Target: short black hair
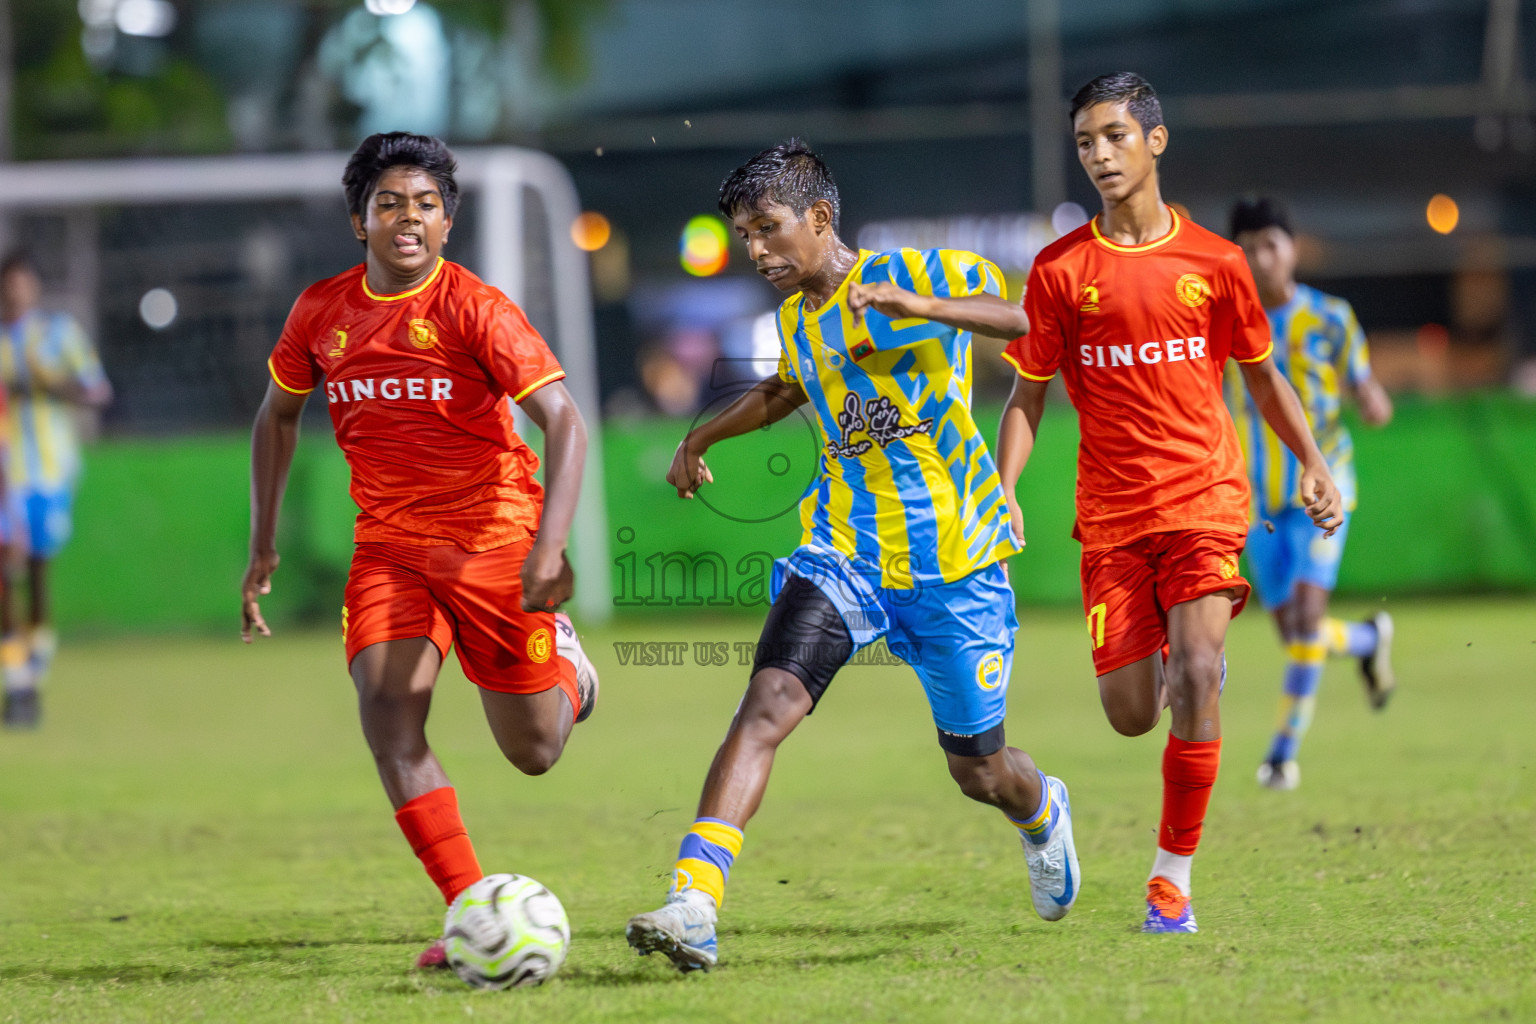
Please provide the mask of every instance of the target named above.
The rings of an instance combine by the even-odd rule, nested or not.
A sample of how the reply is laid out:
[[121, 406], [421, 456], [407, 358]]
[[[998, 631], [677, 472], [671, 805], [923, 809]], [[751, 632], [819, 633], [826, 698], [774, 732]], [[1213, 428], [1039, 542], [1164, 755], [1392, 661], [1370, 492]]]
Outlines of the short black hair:
[[349, 213], [360, 217], [365, 216], [365, 207], [380, 178], [389, 168], [405, 166], [419, 168], [434, 179], [442, 196], [445, 215], [450, 218], [455, 215], [459, 194], [455, 177], [456, 161], [450, 149], [438, 138], [405, 132], [390, 132], [370, 135], [359, 146], [347, 163], [342, 179]]
[[1069, 123], [1075, 122], [1076, 114], [1086, 107], [1102, 103], [1126, 103], [1128, 111], [1140, 125], [1144, 135], [1164, 123], [1162, 109], [1156, 93], [1151, 84], [1139, 75], [1131, 72], [1117, 72], [1099, 76], [1082, 87], [1074, 96], [1070, 106]]
[[1240, 233], [1260, 230], [1275, 226], [1294, 238], [1294, 232], [1288, 212], [1280, 201], [1271, 197], [1249, 196], [1240, 200], [1233, 206], [1230, 216], [1230, 237], [1235, 240]]
[[816, 201], [825, 200], [832, 206], [832, 229], [837, 233], [840, 223], [840, 199], [837, 186], [829, 169], [821, 158], [801, 138], [792, 139], [760, 152], [728, 175], [720, 186], [718, 204], [720, 212], [730, 219], [743, 210], [760, 211], [766, 201], [791, 208], [801, 218]]
[[16, 248], [7, 252], [3, 260], [0, 260], [0, 277], [4, 277], [17, 270], [27, 270], [37, 274], [36, 262], [25, 248]]

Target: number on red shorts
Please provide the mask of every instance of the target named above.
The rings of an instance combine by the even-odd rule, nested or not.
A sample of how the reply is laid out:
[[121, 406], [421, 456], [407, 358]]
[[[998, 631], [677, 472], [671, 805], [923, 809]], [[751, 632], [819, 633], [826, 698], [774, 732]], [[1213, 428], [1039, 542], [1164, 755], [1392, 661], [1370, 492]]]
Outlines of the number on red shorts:
[[1092, 644], [1095, 649], [1103, 647], [1105, 640], [1105, 624], [1107, 616], [1107, 603], [1101, 603], [1092, 607], [1087, 615], [1087, 627]]

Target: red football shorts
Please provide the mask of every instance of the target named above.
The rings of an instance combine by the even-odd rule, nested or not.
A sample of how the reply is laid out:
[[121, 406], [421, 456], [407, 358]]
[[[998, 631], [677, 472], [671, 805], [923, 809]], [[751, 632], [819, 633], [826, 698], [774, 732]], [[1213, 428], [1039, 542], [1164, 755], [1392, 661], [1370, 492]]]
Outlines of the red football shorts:
[[1167, 608], [1230, 588], [1239, 592], [1231, 613], [1235, 617], [1245, 606], [1251, 587], [1238, 571], [1238, 558], [1246, 542], [1243, 534], [1188, 530], [1147, 535], [1122, 546], [1084, 551], [1081, 564], [1082, 591], [1096, 674], [1102, 675], [1143, 658], [1162, 648], [1167, 639]]
[[481, 688], [506, 693], [537, 693], [560, 684], [562, 658], [557, 657], [553, 613], [523, 611], [520, 573], [533, 539], [526, 539], [483, 552], [467, 552], [451, 542], [427, 546], [385, 542], [357, 543], [346, 588], [342, 622], [348, 665], [361, 649], [380, 642], [426, 636], [445, 658], [455, 643], [465, 675]]

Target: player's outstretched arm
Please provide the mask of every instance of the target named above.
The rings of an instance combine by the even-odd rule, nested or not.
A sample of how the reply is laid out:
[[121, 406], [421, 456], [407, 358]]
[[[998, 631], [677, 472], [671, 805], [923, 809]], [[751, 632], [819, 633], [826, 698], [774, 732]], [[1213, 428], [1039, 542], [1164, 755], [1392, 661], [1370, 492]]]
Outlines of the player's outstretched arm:
[[564, 385], [558, 381], [542, 386], [522, 400], [521, 407], [544, 433], [545, 494], [538, 534], [522, 568], [522, 608], [527, 611], [552, 611], [571, 597], [575, 580], [565, 553], [579, 495], [587, 450], [587, 430], [578, 408]]
[[1257, 363], [1239, 363], [1247, 387], [1265, 421], [1302, 464], [1300, 490], [1309, 516], [1329, 537], [1342, 524], [1343, 501], [1326, 462], [1315, 441], [1299, 399], [1292, 386], [1270, 356]]
[[1028, 334], [1030, 327], [1028, 318], [1021, 305], [993, 295], [979, 294], [957, 297], [940, 297], [908, 291], [891, 282], [864, 284], [854, 282], [849, 285], [847, 301], [856, 322], [861, 321], [865, 312], [871, 309], [893, 319], [924, 319], [969, 332], [997, 338], [1013, 338]]
[[1015, 496], [1015, 488], [1033, 449], [1043, 411], [1048, 382], [1016, 377], [1000, 423], [997, 450], [997, 463], [1014, 534], [1021, 541], [1024, 536], [1022, 513]]
[[699, 486], [714, 479], [703, 457], [708, 448], [717, 442], [763, 428], [782, 419], [809, 399], [799, 383], [786, 381], [775, 375], [760, 381], [718, 415], [690, 431], [680, 443], [667, 474], [667, 482], [676, 488], [679, 497], [691, 500]]
[[279, 512], [298, 436], [299, 421], [307, 396], [292, 394], [269, 381], [267, 393], [257, 414], [252, 436], [251, 515], [250, 560], [242, 582], [242, 641], [251, 644], [254, 632], [267, 637], [272, 635], [259, 609], [258, 597], [271, 593], [270, 578], [281, 560], [275, 548], [275, 536]]

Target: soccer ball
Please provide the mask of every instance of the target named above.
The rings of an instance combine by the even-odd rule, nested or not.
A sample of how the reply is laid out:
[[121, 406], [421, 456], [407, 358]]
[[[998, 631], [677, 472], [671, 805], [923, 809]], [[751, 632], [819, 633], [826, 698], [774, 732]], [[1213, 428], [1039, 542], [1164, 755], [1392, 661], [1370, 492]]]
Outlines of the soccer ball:
[[446, 914], [444, 937], [446, 960], [464, 982], [476, 988], [493, 989], [539, 985], [554, 975], [565, 959], [571, 938], [567, 915], [559, 899], [541, 883], [517, 874], [493, 874], [466, 888], [455, 900]]

